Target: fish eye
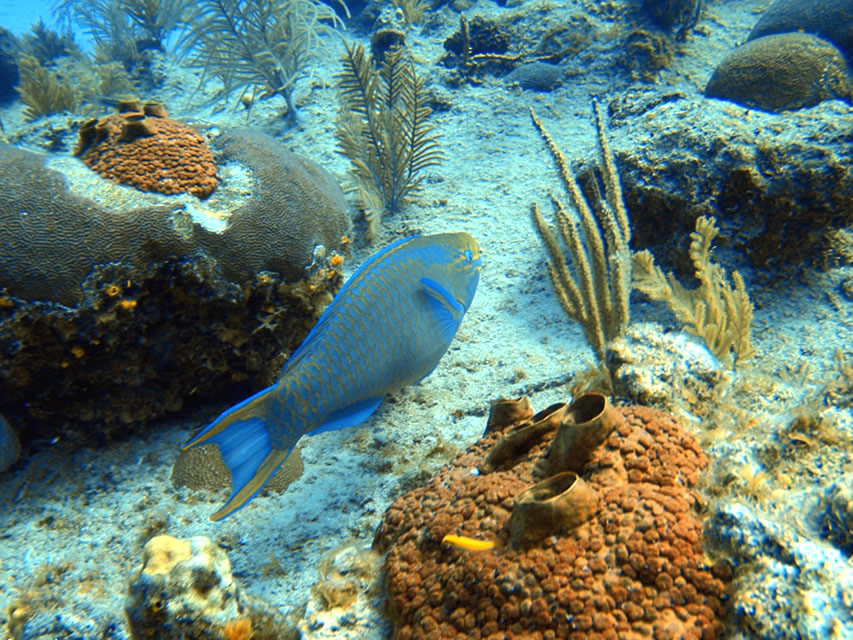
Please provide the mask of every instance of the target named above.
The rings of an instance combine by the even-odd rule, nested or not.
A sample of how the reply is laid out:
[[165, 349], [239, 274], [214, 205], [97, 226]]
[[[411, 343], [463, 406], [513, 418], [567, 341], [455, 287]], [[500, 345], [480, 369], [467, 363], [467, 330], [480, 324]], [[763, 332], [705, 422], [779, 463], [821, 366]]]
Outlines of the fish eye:
[[466, 249], [464, 252], [465, 257], [466, 257], [469, 262], [473, 261], [473, 257], [472, 253], [470, 249]]

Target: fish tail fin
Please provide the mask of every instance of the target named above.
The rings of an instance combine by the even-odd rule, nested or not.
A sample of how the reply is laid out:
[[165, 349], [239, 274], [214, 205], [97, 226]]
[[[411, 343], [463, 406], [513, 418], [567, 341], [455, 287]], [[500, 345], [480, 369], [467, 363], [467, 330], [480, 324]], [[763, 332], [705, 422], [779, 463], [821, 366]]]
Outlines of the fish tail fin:
[[220, 415], [215, 421], [186, 444], [184, 450], [206, 442], [217, 444], [223, 459], [231, 474], [232, 493], [225, 505], [209, 517], [214, 521], [221, 520], [238, 510], [258, 494], [288, 456], [291, 450], [274, 449], [265, 420], [268, 405], [272, 398], [273, 386], [258, 393]]

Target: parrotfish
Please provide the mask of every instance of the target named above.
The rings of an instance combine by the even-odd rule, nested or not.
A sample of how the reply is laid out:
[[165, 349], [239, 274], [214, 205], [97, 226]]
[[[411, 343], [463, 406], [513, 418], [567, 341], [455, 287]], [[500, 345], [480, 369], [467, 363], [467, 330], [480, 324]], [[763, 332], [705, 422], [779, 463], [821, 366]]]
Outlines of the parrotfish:
[[373, 255], [352, 275], [284, 367], [276, 383], [227, 410], [188, 443], [185, 449], [207, 442], [216, 443], [232, 477], [232, 493], [225, 505], [209, 517], [219, 521], [254, 499], [303, 436], [362, 424], [377, 409], [388, 393], [418, 382], [431, 373], [447, 350], [475, 294], [482, 264], [476, 240], [469, 234], [462, 232], [408, 238], [394, 243]]

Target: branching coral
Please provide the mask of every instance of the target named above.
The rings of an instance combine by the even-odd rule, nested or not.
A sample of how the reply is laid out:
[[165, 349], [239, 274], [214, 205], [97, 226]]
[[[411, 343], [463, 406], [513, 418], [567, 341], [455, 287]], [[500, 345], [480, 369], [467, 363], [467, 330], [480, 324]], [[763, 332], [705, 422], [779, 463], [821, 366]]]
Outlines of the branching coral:
[[224, 99], [239, 90], [240, 99], [261, 96], [281, 95], [286, 101], [288, 119], [295, 122], [296, 110], [292, 94], [296, 81], [310, 73], [309, 65], [321, 50], [321, 35], [328, 34], [343, 23], [327, 4], [314, 0], [201, 0], [188, 18], [191, 27], [184, 44], [185, 52], [192, 52], [192, 62], [203, 70], [200, 81], [202, 86], [211, 75], [221, 80], [222, 87], [214, 99]]
[[703, 339], [711, 352], [719, 358], [726, 358], [731, 352], [737, 360], [746, 360], [755, 353], [751, 343], [751, 330], [753, 307], [749, 299], [742, 276], [736, 270], [731, 273], [732, 284], [729, 283], [725, 268], [711, 262], [711, 244], [719, 232], [714, 220], [702, 216], [697, 219], [695, 231], [690, 234], [691, 240], [689, 251], [700, 285], [697, 289], [690, 290], [683, 287], [671, 273], [666, 274], [655, 264], [652, 254], [647, 251], [636, 253], [634, 259], [634, 286], [654, 300], [664, 300], [680, 322], [684, 323], [687, 331]]
[[533, 221], [548, 253], [548, 270], [560, 303], [569, 317], [581, 323], [586, 339], [599, 358], [603, 359], [606, 344], [618, 336], [629, 322], [629, 294], [631, 286], [630, 227], [614, 158], [606, 139], [600, 110], [596, 101], [594, 107], [604, 178], [604, 196], [591, 203], [586, 199], [566, 159], [531, 108], [530, 114], [556, 163], [564, 187], [577, 214], [572, 216], [560, 199], [551, 194], [557, 225], [568, 253], [545, 222], [536, 204], [532, 205]]
[[339, 149], [352, 163], [351, 184], [368, 223], [368, 240], [374, 236], [384, 212], [393, 213], [418, 189], [423, 179], [422, 170], [439, 163], [443, 156], [432, 127], [427, 120], [432, 111], [426, 104], [425, 82], [416, 73], [413, 63], [404, 47], [394, 47], [386, 53], [380, 67], [376, 69], [372, 59], [368, 59], [362, 45], [347, 45], [342, 61], [344, 68], [338, 76], [341, 99], [341, 108], [337, 133]]
[[41, 65], [35, 57], [22, 54], [18, 63], [21, 82], [18, 90], [22, 101], [26, 106], [25, 115], [27, 119], [33, 120], [39, 117], [63, 111], [76, 109], [80, 101], [80, 95], [69, 80]]

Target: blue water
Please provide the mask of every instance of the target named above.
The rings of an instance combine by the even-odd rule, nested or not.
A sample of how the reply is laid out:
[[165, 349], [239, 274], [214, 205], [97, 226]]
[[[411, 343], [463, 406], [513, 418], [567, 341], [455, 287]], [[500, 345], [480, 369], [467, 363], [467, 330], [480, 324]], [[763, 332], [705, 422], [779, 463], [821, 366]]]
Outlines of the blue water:
[[10, 0], [4, 0], [0, 5], [0, 24], [18, 36], [22, 35], [28, 32], [31, 26], [41, 18], [48, 26], [56, 27], [51, 8], [52, 3], [45, 0], [34, 0], [27, 2], [14, 2]]

